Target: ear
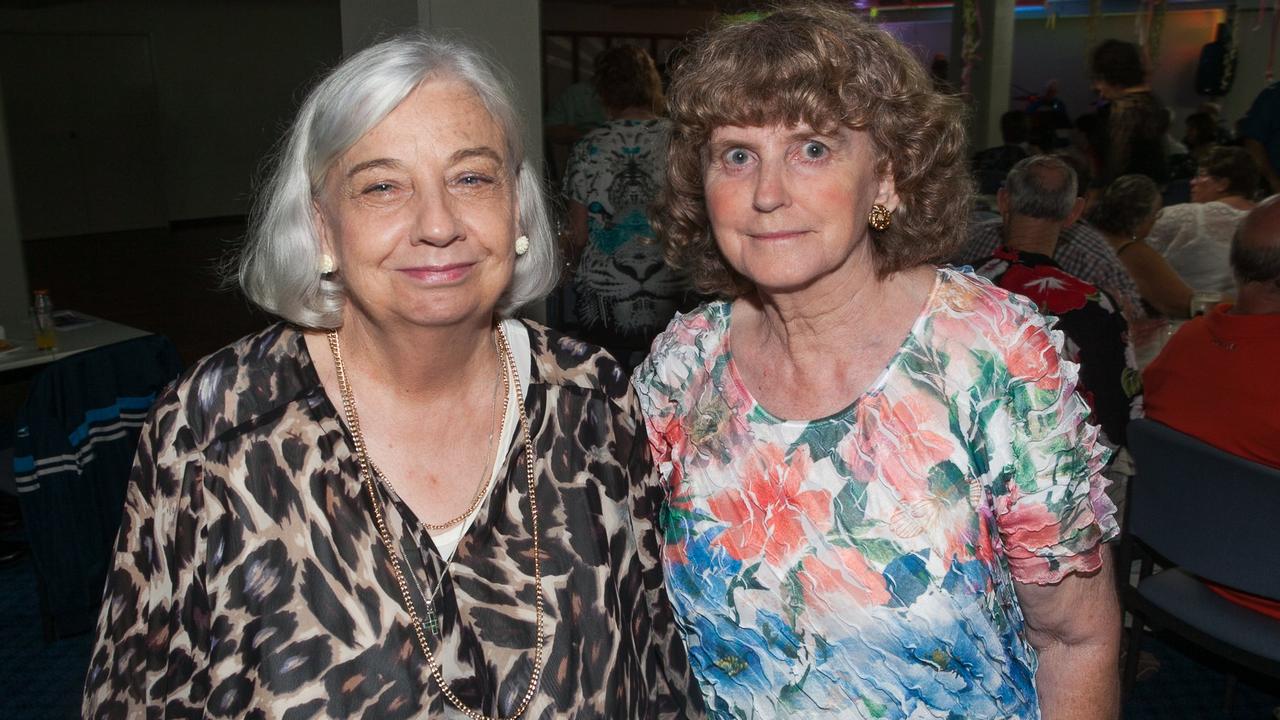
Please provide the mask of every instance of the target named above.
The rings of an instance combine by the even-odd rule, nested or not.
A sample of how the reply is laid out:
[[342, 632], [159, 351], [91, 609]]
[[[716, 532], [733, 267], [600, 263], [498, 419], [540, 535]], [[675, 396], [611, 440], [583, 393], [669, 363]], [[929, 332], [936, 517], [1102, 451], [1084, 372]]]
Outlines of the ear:
[[313, 225], [316, 230], [320, 247], [319, 252], [333, 255], [334, 251], [332, 233], [325, 214], [318, 199], [313, 198], [311, 204]]
[[999, 213], [1003, 216], [1009, 215], [1010, 210], [1010, 201], [1008, 191], [1002, 187], [997, 190], [996, 200]]
[[1085, 208], [1085, 202], [1084, 198], [1077, 197], [1067, 217], [1064, 221], [1063, 227], [1069, 227], [1075, 224], [1079, 219], [1083, 213]]
[[878, 181], [875, 203], [885, 206], [889, 212], [893, 212], [901, 206], [901, 200], [896, 191], [896, 185], [894, 180], [892, 164], [886, 162], [886, 166]]

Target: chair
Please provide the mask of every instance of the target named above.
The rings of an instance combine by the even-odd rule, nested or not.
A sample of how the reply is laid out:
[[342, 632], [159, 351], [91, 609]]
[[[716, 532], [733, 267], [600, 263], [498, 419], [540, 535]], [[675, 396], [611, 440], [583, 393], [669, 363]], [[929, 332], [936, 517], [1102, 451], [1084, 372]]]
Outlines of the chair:
[[175, 347], [164, 337], [147, 336], [91, 350], [55, 361], [32, 379], [25, 404], [19, 412], [13, 462], [20, 505], [34, 565], [45, 637], [47, 641], [93, 629], [111, 558], [141, 427], [158, 391], [175, 378], [181, 367]]
[[[1130, 567], [1135, 552], [1143, 554], [1139, 581], [1132, 585], [1123, 569], [1122, 600], [1132, 616], [1123, 685], [1127, 692], [1134, 682], [1144, 626], [1159, 627], [1255, 672], [1280, 678], [1280, 621], [1231, 602], [1209, 589], [1202, 579], [1269, 599], [1280, 599], [1280, 471], [1239, 458], [1151, 420], [1139, 419], [1130, 423], [1127, 441], [1138, 471], [1130, 483], [1127, 523], [1120, 553], [1122, 569]], [[1164, 568], [1153, 574], [1153, 564], [1158, 561]]]

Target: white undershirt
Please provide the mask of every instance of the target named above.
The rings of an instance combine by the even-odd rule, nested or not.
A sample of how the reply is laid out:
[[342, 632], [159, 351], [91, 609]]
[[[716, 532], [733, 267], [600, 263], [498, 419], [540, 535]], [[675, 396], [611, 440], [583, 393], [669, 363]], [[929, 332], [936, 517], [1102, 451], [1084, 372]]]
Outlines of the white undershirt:
[[[520, 427], [519, 415], [524, 409], [517, 406], [516, 386], [510, 383], [507, 404], [507, 413], [504, 417], [491, 472], [484, 495], [471, 513], [460, 523], [449, 529], [430, 533], [433, 542], [446, 562], [450, 560], [463, 536], [471, 526], [488, 496], [498, 482], [503, 469], [506, 456]], [[501, 321], [510, 350], [514, 357], [520, 384], [521, 395], [526, 397], [531, 375], [531, 345], [527, 328], [517, 320], [509, 319]]]

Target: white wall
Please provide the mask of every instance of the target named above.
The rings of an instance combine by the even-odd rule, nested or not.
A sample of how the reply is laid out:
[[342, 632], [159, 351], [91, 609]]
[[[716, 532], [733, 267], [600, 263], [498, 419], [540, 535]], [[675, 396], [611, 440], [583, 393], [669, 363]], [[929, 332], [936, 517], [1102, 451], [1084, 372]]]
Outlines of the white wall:
[[[84, 36], [142, 35], [148, 38], [151, 52], [159, 133], [159, 179], [167, 221], [243, 214], [249, 206], [255, 173], [284, 128], [312, 77], [338, 61], [342, 52], [338, 3], [309, 0], [255, 0], [251, 2], [113, 0], [109, 2], [69, 0], [57, 3], [6, 4], [0, 7], [0, 43], [9, 35]], [[1, 71], [39, 77], [42, 70], [38, 63], [20, 63]], [[89, 65], [100, 60], [87, 51], [78, 61]]]

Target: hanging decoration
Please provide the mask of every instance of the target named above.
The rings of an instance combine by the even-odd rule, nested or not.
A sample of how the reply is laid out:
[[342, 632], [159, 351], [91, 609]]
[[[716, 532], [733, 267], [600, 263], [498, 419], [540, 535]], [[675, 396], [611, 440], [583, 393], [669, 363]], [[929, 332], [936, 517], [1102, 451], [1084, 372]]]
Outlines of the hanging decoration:
[[1228, 44], [1223, 66], [1223, 73], [1219, 88], [1221, 94], [1225, 94], [1231, 87], [1238, 57], [1239, 43], [1238, 36], [1239, 4], [1233, 2], [1230, 7], [1230, 11], [1227, 21]]
[[973, 70], [980, 56], [978, 52], [981, 35], [978, 13], [978, 0], [961, 0], [963, 27], [963, 34], [961, 48], [961, 57], [963, 64], [961, 75], [961, 94], [967, 97], [971, 95], [971, 82]]
[[1163, 36], [1163, 27], [1165, 22], [1168, 6], [1168, 0], [1151, 0], [1152, 7], [1149, 43], [1149, 51], [1148, 55], [1151, 68], [1153, 68], [1158, 58]]

